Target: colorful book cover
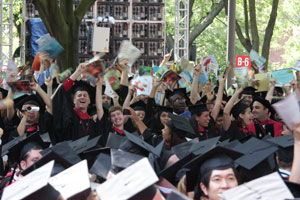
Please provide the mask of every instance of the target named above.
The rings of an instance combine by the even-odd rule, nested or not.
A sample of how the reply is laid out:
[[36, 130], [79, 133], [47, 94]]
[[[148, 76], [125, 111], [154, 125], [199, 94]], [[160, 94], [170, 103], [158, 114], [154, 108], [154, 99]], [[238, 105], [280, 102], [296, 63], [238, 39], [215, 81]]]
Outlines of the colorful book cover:
[[47, 52], [51, 58], [53, 58], [57, 56], [58, 54], [64, 50], [62, 46], [59, 44], [57, 40], [52, 37], [48, 34], [46, 34], [37, 40], [39, 47], [38, 51], [41, 52]]
[[152, 76], [155, 75], [159, 68], [159, 66], [153, 65], [153, 69], [152, 74], [153, 72]]
[[157, 80], [161, 80], [165, 73], [169, 71], [169, 70], [166, 66], [162, 66], [160, 67], [159, 67], [155, 74], [155, 76], [159, 79]]
[[204, 75], [208, 80], [209, 78], [209, 74], [210, 72], [214, 72], [217, 75], [218, 74], [219, 66], [214, 55], [212, 54], [208, 56], [203, 59], [202, 67], [202, 71]]
[[234, 70], [235, 80], [239, 87], [244, 87], [248, 86], [249, 82], [248, 77], [248, 67], [237, 67], [239, 68], [234, 68]]
[[160, 105], [161, 103], [161, 99], [164, 94], [163, 93], [158, 91], [158, 92], [155, 93], [155, 103]]
[[270, 74], [266, 73], [262, 73], [260, 74], [255, 74], [255, 80], [258, 80], [259, 81], [259, 85], [256, 91], [256, 92], [260, 92], [267, 91], [269, 90]]
[[24, 94], [28, 93], [32, 93], [32, 91], [30, 87], [30, 82], [26, 80], [17, 80], [19, 81], [9, 82], [8, 83], [8, 84], [11, 88], [14, 94], [15, 93], [24, 93]]
[[191, 91], [192, 84], [193, 80], [193, 78], [188, 70], [184, 70], [186, 71], [180, 73], [179, 75], [181, 78], [178, 82], [180, 87], [182, 88], [186, 88], [186, 91], [189, 92]]
[[104, 94], [110, 97], [110, 98], [114, 98], [115, 94], [115, 93], [110, 84], [108, 80], [105, 80], [105, 85], [106, 85], [105, 89]]
[[6, 69], [6, 74], [5, 78], [7, 82], [12, 82], [17, 81], [17, 76], [18, 72], [17, 65], [11, 60], [9, 60], [8, 63], [8, 65]]
[[295, 79], [294, 78], [293, 71], [292, 72], [291, 68], [286, 68], [288, 69], [284, 69], [273, 71], [271, 74], [272, 78], [275, 78], [276, 80], [276, 86], [284, 86], [282, 85], [288, 86], [290, 85], [290, 81]]
[[120, 86], [120, 81], [115, 70], [110, 70], [106, 72], [104, 76], [105, 81], [108, 81], [108, 83], [112, 88], [113, 90], [117, 90]]
[[94, 84], [95, 84], [98, 77], [98, 75], [103, 75], [104, 71], [104, 65], [102, 61], [101, 60], [97, 60], [87, 65], [87, 69], [86, 71], [87, 73], [89, 78], [88, 79]]
[[259, 68], [259, 72], [261, 72], [265, 67], [266, 59], [264, 57], [260, 56], [259, 55], [256, 51], [252, 49], [250, 52], [250, 61], [252, 62], [254, 61]]
[[152, 70], [152, 67], [148, 66], [141, 66], [139, 69], [139, 75], [142, 76], [148, 75], [150, 76], [154, 75], [152, 73], [153, 68]]
[[130, 67], [132, 67], [132, 66], [135, 62], [141, 55], [141, 51], [130, 42], [131, 41], [126, 40], [121, 43], [121, 44], [118, 56], [119, 60], [121, 58], [127, 58], [129, 61], [127, 65]]
[[164, 74], [162, 78], [163, 82], [167, 87], [169, 89], [172, 91], [175, 87], [178, 82], [178, 80], [182, 79], [181, 78], [178, 74], [171, 70], [170, 70]]
[[153, 77], [148, 75], [144, 76], [138, 76], [131, 81], [131, 85], [135, 86], [136, 92], [136, 96], [145, 95], [149, 96], [151, 92], [153, 85]]

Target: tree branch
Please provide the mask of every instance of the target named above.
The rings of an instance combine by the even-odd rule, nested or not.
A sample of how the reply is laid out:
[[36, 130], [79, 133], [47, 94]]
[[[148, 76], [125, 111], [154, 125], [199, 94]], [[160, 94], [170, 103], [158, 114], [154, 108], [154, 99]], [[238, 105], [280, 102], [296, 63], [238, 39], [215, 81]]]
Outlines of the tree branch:
[[216, 16], [220, 13], [224, 6], [224, 2], [225, 1], [221, 0], [217, 6], [209, 13], [203, 22], [196, 24], [194, 29], [191, 31], [189, 41], [189, 45], [192, 45], [193, 41], [211, 24]]
[[80, 24], [83, 18], [86, 13], [91, 7], [94, 4], [95, 0], [81, 0], [79, 4], [74, 13], [76, 19], [78, 24]]
[[269, 56], [270, 44], [272, 37], [276, 20], [277, 16], [277, 12], [279, 0], [273, 0], [272, 9], [268, 23], [265, 33], [265, 35], [262, 50], [262, 56], [266, 58], [267, 59], [266, 64], [267, 67], [268, 65], [268, 60]]
[[256, 0], [249, 0], [250, 22], [251, 29], [252, 41], [252, 46], [255, 51], [259, 52], [259, 38], [257, 25], [256, 18], [255, 1]]
[[245, 32], [246, 36], [250, 41], [249, 28], [249, 24], [248, 13], [248, 9], [247, 0], [243, 0], [244, 2], [244, 9], [245, 23]]
[[237, 20], [236, 23], [236, 32], [239, 39], [241, 43], [248, 52], [250, 52], [252, 48], [251, 42], [250, 42], [249, 38], [245, 38], [241, 30], [241, 28]]

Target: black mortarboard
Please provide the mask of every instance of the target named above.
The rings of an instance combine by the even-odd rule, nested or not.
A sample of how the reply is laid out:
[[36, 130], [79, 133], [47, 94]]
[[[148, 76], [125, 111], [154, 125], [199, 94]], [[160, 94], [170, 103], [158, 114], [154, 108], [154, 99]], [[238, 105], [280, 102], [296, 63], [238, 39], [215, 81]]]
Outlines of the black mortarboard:
[[128, 140], [132, 143], [133, 143], [142, 148], [148, 152], [150, 152], [159, 157], [161, 153], [162, 149], [159, 145], [157, 148], [149, 144], [143, 140], [142, 139], [142, 138], [136, 136], [131, 133], [128, 133], [126, 130], [125, 132], [126, 136]]
[[194, 139], [187, 142], [182, 143], [172, 147], [171, 151], [180, 159], [184, 158], [186, 156], [191, 152], [189, 151], [192, 145], [199, 142], [199, 139], [197, 138]]
[[186, 88], [178, 88], [174, 89], [172, 90], [174, 91], [168, 90], [165, 91], [165, 95], [166, 99], [168, 99], [169, 101], [170, 97], [171, 97], [176, 94], [180, 94], [182, 96], [186, 99], [189, 100], [188, 96], [187, 95]]
[[126, 137], [118, 135], [115, 134], [110, 132], [105, 146], [108, 147], [112, 148], [117, 149], [119, 148], [121, 143], [126, 140]]
[[86, 159], [88, 162], [88, 167], [91, 168], [98, 156], [99, 155], [104, 152], [108, 154], [110, 154], [110, 148], [108, 147], [100, 147], [102, 148], [98, 148], [90, 150], [85, 151], [79, 155], [82, 160]]
[[26, 105], [31, 104], [39, 107], [40, 109], [40, 113], [44, 111], [45, 109], [45, 105], [43, 101], [42, 102], [41, 98], [35, 95], [29, 95], [31, 96], [27, 96], [21, 99], [16, 105], [16, 106], [21, 112], [23, 105]]
[[88, 149], [95, 148], [97, 146], [98, 142], [101, 137], [102, 136], [98, 136], [96, 137], [95, 137], [85, 142], [83, 142], [77, 146], [73, 146], [73, 151], [78, 154], [80, 154], [85, 151], [90, 150]]
[[201, 155], [205, 153], [214, 147], [215, 147], [218, 142], [220, 138], [220, 136], [218, 137], [216, 137], [205, 140], [198, 143], [193, 144], [190, 149], [189, 151], [193, 153], [195, 155]]
[[234, 105], [231, 111], [231, 113], [236, 120], [239, 116], [239, 114], [243, 113], [249, 106], [250, 105], [245, 104], [242, 100], [240, 101], [236, 104]]
[[212, 149], [204, 154], [198, 156], [189, 162], [184, 166], [182, 167], [189, 169], [187, 173], [187, 191], [192, 191], [197, 183], [197, 179], [207, 173], [208, 173], [213, 170], [233, 168], [234, 166], [233, 160], [234, 160], [242, 156], [243, 154], [239, 152], [228, 149], [220, 146], [216, 146], [216, 147]]
[[289, 189], [291, 193], [292, 193], [295, 198], [300, 198], [300, 184], [298, 183], [288, 181], [284, 181], [286, 185]]
[[2, 98], [5, 98], [7, 96], [8, 92], [8, 90], [6, 90], [0, 87], [0, 91], [2, 94]]
[[196, 115], [200, 116], [202, 113], [203, 112], [208, 111], [207, 105], [202, 103], [203, 104], [197, 104], [189, 106], [189, 109], [192, 115], [196, 114]]
[[190, 198], [179, 192], [175, 190], [171, 190], [173, 191], [169, 194], [171, 195], [168, 195], [167, 200], [191, 200]]
[[293, 145], [294, 147], [294, 137], [291, 133], [291, 135], [286, 135], [278, 137], [273, 137], [266, 140], [268, 142], [270, 142], [276, 144], [279, 148], [277, 152], [277, 153], [279, 160], [287, 163], [291, 163], [293, 160], [294, 150]]
[[90, 167], [90, 172], [96, 174], [100, 182], [104, 182], [105, 181], [109, 171], [111, 168], [111, 161], [110, 148], [105, 148], [107, 149], [102, 149], [102, 151], [98, 154], [97, 158], [91, 168]]
[[91, 103], [89, 104], [94, 104], [95, 102], [96, 92], [96, 88], [87, 83], [87, 82], [81, 80], [79, 81], [75, 81], [75, 82], [72, 88], [72, 94], [74, 94], [78, 91], [87, 91], [89, 95]]
[[55, 175], [59, 173], [69, 167], [81, 161], [81, 160], [68, 144], [68, 142], [64, 142], [57, 144], [49, 149], [47, 149], [40, 153], [44, 156], [41, 159], [22, 172], [22, 175], [25, 175], [33, 171], [39, 167], [52, 160], [55, 160], [55, 164], [51, 175]]
[[69, 144], [70, 147], [74, 150], [75, 149], [82, 144], [87, 142], [89, 137], [89, 135], [85, 136], [73, 141], [70, 143]]
[[145, 111], [146, 109], [146, 104], [141, 100], [138, 101], [130, 105], [131, 109], [132, 108], [136, 111], [142, 111], [140, 110]]
[[254, 95], [255, 95], [255, 93], [256, 89], [254, 87], [250, 86], [246, 87], [245, 87], [241, 93], [241, 94]]
[[278, 87], [277, 85], [274, 89], [275, 94], [276, 92], [275, 96], [279, 96], [284, 94], [284, 91], [282, 87]]
[[236, 163], [245, 168], [249, 170], [250, 170], [259, 164], [267, 158], [278, 150], [279, 149], [275, 146], [267, 142], [265, 142], [254, 137], [253, 137], [238, 147], [235, 148], [235, 150], [245, 154], [245, 155], [236, 160]]
[[135, 154], [124, 151], [117, 150], [113, 149], [111, 149], [111, 163], [113, 167], [114, 172], [116, 172], [117, 173], [133, 164], [143, 158], [144, 157], [136, 154]]
[[173, 108], [172, 107], [168, 107], [159, 105], [156, 105], [156, 108], [157, 112], [168, 112], [172, 113], [173, 112]]
[[195, 135], [194, 129], [192, 127], [189, 121], [184, 117], [177, 115], [171, 114], [170, 112], [169, 117], [172, 119], [165, 124], [171, 128], [172, 128], [172, 133], [176, 133], [178, 137], [182, 138], [187, 137], [188, 137], [191, 135]]
[[166, 179], [175, 186], [177, 185], [179, 181], [185, 173], [187, 171], [182, 167], [186, 164], [194, 158], [195, 158], [195, 155], [191, 153], [188, 154], [188, 155], [183, 158], [182, 158], [176, 162], [172, 165], [167, 168], [163, 169], [159, 174], [159, 176], [163, 177]]
[[10, 149], [16, 145], [20, 142], [24, 140], [24, 139], [28, 136], [25, 134], [21, 136], [19, 136], [8, 142], [3, 145], [2, 148], [1, 156], [3, 156], [9, 153], [9, 149]]
[[256, 101], [262, 104], [264, 107], [269, 109], [269, 112], [274, 114], [275, 112], [275, 111], [271, 105], [271, 103], [267, 100], [261, 97], [255, 97], [253, 101], [254, 103]]
[[47, 148], [47, 144], [43, 142], [43, 141], [39, 135], [37, 134], [39, 133], [34, 133], [29, 136], [25, 137], [21, 137], [19, 141], [19, 139], [15, 140], [18, 141], [16, 144], [9, 149], [9, 156], [11, 161], [19, 163], [20, 161], [24, 159], [25, 155], [32, 149], [36, 148], [37, 149], [42, 149]]

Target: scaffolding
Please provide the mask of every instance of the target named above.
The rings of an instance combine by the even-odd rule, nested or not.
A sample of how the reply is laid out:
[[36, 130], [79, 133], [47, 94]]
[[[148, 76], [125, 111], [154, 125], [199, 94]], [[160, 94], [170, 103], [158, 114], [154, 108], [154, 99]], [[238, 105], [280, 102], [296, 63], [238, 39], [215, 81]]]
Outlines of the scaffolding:
[[12, 57], [13, 51], [13, 25], [14, 27], [13, 20], [13, 0], [9, 0], [3, 1], [5, 0], [0, 0], [0, 39], [1, 37], [0, 46], [0, 67], [6, 67], [8, 63], [8, 60]]
[[189, 0], [175, 0], [175, 30], [174, 51], [174, 59], [177, 63], [181, 58], [189, 59]]

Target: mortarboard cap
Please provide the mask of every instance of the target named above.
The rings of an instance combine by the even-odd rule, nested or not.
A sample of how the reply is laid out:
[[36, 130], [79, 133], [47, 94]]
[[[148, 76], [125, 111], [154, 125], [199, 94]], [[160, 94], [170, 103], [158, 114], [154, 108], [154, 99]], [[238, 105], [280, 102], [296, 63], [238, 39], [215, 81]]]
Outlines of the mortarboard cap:
[[111, 169], [111, 160], [110, 149], [108, 148], [101, 150], [100, 154], [98, 154], [97, 158], [94, 163], [90, 169], [90, 172], [96, 174], [100, 182], [102, 182], [106, 181], [106, 178], [110, 169]]
[[237, 187], [228, 190], [224, 190], [220, 195], [221, 199], [228, 200], [237, 200], [244, 199], [242, 200], [264, 199], [294, 199], [293, 196], [284, 183], [280, 176], [277, 172], [264, 176], [243, 184]]
[[3, 200], [25, 199], [36, 200], [42, 199], [49, 200], [57, 199], [59, 195], [59, 193], [52, 187], [48, 184], [48, 181], [50, 177], [52, 169], [54, 165], [54, 161], [52, 161], [34, 171], [18, 181], [13, 184], [10, 185], [4, 189], [2, 197]]
[[244, 154], [245, 155], [241, 157], [235, 161], [236, 163], [245, 168], [249, 170], [250, 170], [262, 162], [267, 158], [278, 150], [279, 149], [275, 146], [267, 142], [265, 142], [254, 137], [253, 137], [241, 145], [237, 146], [233, 149]]
[[220, 136], [218, 137], [211, 138], [203, 141], [201, 141], [198, 143], [193, 144], [189, 150], [191, 152], [195, 155], [200, 155], [205, 153], [211, 149], [215, 147], [218, 142], [220, 138]]
[[278, 146], [279, 148], [277, 152], [277, 157], [278, 155], [279, 160], [284, 162], [289, 163], [293, 162], [294, 148], [293, 149], [294, 143], [294, 137], [291, 133], [291, 135], [286, 135], [278, 137], [272, 137], [266, 140], [268, 142], [270, 142]]
[[184, 98], [188, 100], [189, 99], [187, 95], [186, 88], [177, 88], [173, 89], [173, 91], [169, 90], [167, 90], [165, 91], [165, 95], [166, 99], [167, 99], [169, 100], [173, 95], [178, 94], [179, 94], [184, 97]]
[[231, 113], [236, 120], [239, 116], [239, 114], [242, 114], [248, 107], [249, 109], [249, 105], [245, 104], [242, 100], [240, 101], [232, 107]]
[[38, 133], [34, 133], [29, 136], [25, 137], [21, 137], [19, 141], [19, 139], [15, 140], [18, 141], [14, 146], [10, 147], [9, 151], [9, 155], [10, 159], [12, 162], [16, 162], [18, 163], [25, 158], [25, 156], [30, 150], [35, 149], [41, 149], [41, 150], [48, 147], [46, 143], [44, 143]]
[[25, 134], [21, 136], [19, 136], [8, 142], [3, 145], [2, 148], [1, 156], [3, 156], [9, 153], [9, 149], [10, 149], [16, 145], [20, 142], [24, 140], [24, 139], [28, 136]]
[[286, 185], [295, 198], [300, 198], [300, 184], [293, 182], [288, 181], [284, 181]]
[[245, 87], [241, 93], [241, 94], [254, 95], [255, 95], [255, 93], [256, 89], [254, 87], [250, 86], [246, 87]]
[[88, 174], [88, 169], [87, 162], [88, 161], [84, 160], [80, 162], [54, 176], [49, 179], [49, 183], [58, 191], [59, 191], [63, 198], [66, 199], [86, 200], [89, 195], [91, 191], [90, 186], [90, 182]]
[[208, 105], [201, 103], [203, 104], [197, 104], [189, 106], [189, 109], [192, 115], [196, 114], [196, 115], [200, 116], [202, 113], [203, 112], [208, 111], [207, 106]]
[[116, 149], [111, 149], [111, 163], [115, 172], [117, 173], [126, 168], [130, 166], [136, 162], [142, 159], [144, 157], [136, 154], [135, 154], [124, 151], [114, 150]]
[[86, 143], [88, 141], [89, 135], [85, 136], [73, 141], [70, 143], [69, 144], [70, 147], [74, 150], [75, 149], [83, 143]]
[[184, 158], [186, 156], [191, 152], [189, 151], [192, 145], [199, 142], [199, 140], [200, 139], [196, 138], [194, 139], [193, 139], [187, 142], [182, 143], [172, 147], [171, 151], [180, 159]]
[[91, 168], [98, 156], [100, 154], [104, 152], [110, 154], [110, 148], [108, 147], [100, 147], [102, 148], [98, 148], [85, 151], [79, 155], [82, 160], [86, 159], [87, 160], [89, 169]]
[[198, 156], [189, 162], [185, 165], [182, 167], [189, 169], [187, 173], [187, 187], [188, 191], [192, 191], [194, 188], [196, 184], [197, 180], [198, 177], [210, 172], [211, 171], [217, 169], [224, 169], [233, 168], [234, 166], [233, 160], [234, 160], [242, 156], [243, 154], [239, 152], [228, 149], [220, 146], [216, 146], [216, 147], [203, 154]]
[[186, 164], [194, 158], [195, 158], [195, 155], [191, 153], [189, 154], [183, 158], [179, 160], [172, 165], [167, 168], [163, 169], [159, 174], [160, 177], [164, 177], [166, 179], [175, 186], [177, 185], [179, 181], [182, 177], [186, 171], [183, 167]]
[[145, 111], [146, 109], [146, 104], [141, 100], [138, 101], [130, 105], [131, 109], [132, 108], [136, 111], [142, 111], [140, 110]]
[[110, 132], [106, 143], [106, 147], [108, 147], [112, 148], [117, 149], [119, 148], [121, 143], [126, 140], [126, 137], [114, 134], [115, 133]]
[[181, 138], [188, 137], [191, 135], [195, 135], [194, 129], [192, 127], [189, 121], [189, 120], [184, 117], [177, 115], [171, 114], [170, 112], [169, 116], [171, 119], [165, 124], [168, 126], [171, 128], [172, 128], [172, 133], [176, 132], [177, 136]]
[[157, 112], [168, 112], [172, 113], [173, 112], [173, 108], [172, 107], [162, 106], [160, 105], [156, 105], [156, 108]]
[[96, 137], [95, 137], [85, 142], [83, 142], [77, 146], [73, 146], [73, 150], [76, 154], [80, 154], [85, 151], [90, 150], [88, 149], [95, 148], [97, 146], [98, 142], [101, 137], [102, 136], [98, 136]]
[[90, 103], [91, 105], [95, 103], [96, 92], [96, 88], [87, 83], [87, 82], [81, 80], [79, 81], [75, 81], [75, 82], [72, 88], [72, 94], [74, 94], [78, 91], [84, 91], [88, 92], [90, 99], [91, 103]]
[[122, 199], [129, 199], [137, 194], [142, 191], [146, 189], [155, 183], [159, 180], [152, 168], [147, 158], [143, 158], [129, 167], [119, 173], [115, 176], [105, 182], [98, 187], [97, 190], [98, 195], [101, 197], [101, 200]]
[[23, 171], [21, 175], [25, 175], [33, 171], [39, 167], [52, 160], [55, 160], [55, 164], [53, 168], [52, 175], [55, 175], [59, 173], [65, 169], [81, 161], [81, 160], [78, 156], [72, 149], [69, 145], [68, 142], [64, 142], [57, 144], [54, 146], [41, 152], [43, 156], [42, 158], [28, 168]]
[[167, 198], [167, 200], [191, 200], [190, 198], [181, 193], [176, 190], [172, 190], [172, 192], [170, 194]]
[[139, 137], [132, 134], [126, 131], [125, 130], [125, 134], [128, 140], [132, 143], [133, 143], [142, 148], [148, 152], [150, 152], [159, 157], [161, 153], [162, 149], [160, 145], [157, 146], [159, 147], [155, 147], [149, 144], [143, 140]]

